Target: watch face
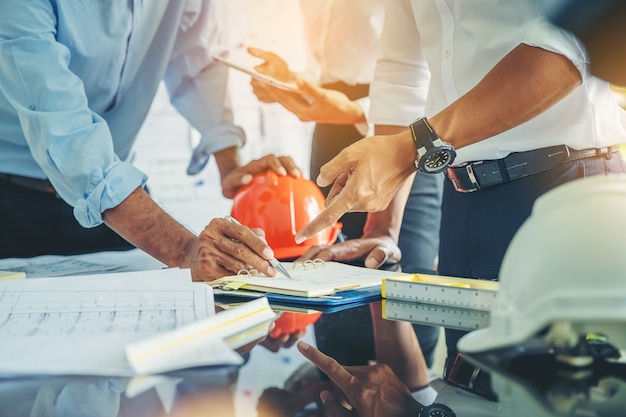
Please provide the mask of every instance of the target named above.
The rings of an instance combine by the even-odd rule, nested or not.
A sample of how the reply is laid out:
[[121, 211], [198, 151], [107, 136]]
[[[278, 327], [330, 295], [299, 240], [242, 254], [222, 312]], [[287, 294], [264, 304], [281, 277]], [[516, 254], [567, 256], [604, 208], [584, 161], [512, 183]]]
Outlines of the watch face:
[[423, 408], [419, 413], [419, 417], [456, 417], [455, 413], [450, 408], [443, 404], [435, 403], [430, 405]]
[[428, 150], [426, 153], [419, 161], [419, 167], [423, 172], [430, 173], [438, 173], [443, 171], [451, 165], [456, 155], [455, 151], [451, 148], [447, 147], [438, 147]]

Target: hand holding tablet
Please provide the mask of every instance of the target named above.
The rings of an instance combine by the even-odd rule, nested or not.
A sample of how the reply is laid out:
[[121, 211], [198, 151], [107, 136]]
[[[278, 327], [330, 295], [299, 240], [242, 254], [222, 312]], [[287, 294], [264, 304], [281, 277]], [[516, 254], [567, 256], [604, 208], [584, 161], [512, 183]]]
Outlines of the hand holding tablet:
[[298, 86], [293, 82], [286, 82], [262, 73], [258, 71], [248, 64], [238, 62], [233, 59], [219, 55], [215, 55], [211, 57], [216, 61], [223, 63], [228, 66], [245, 73], [258, 80], [269, 84], [277, 88], [296, 93], [300, 92]]

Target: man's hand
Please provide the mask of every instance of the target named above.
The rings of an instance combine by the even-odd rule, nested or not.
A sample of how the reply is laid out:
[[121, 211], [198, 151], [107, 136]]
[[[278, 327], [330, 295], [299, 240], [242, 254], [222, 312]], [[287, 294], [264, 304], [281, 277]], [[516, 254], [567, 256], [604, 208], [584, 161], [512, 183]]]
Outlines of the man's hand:
[[271, 169], [281, 176], [288, 175], [288, 174], [298, 178], [302, 176], [302, 172], [291, 158], [287, 156], [267, 155], [259, 159], [254, 160], [242, 167], [237, 168], [229, 172], [222, 180], [222, 193], [227, 198], [233, 198], [236, 192], [243, 186], [249, 184], [252, 180], [254, 175], [264, 172]]
[[264, 74], [285, 82], [294, 82], [296, 78], [294, 74], [290, 70], [287, 63], [284, 60], [274, 53], [251, 47], [247, 49], [249, 54], [264, 60], [262, 64], [255, 66], [254, 69], [260, 73]]
[[210, 281], [228, 275], [236, 275], [239, 270], [254, 268], [268, 276], [274, 276], [278, 273], [267, 261], [273, 256], [273, 252], [265, 241], [263, 232], [259, 229], [253, 230], [247, 227], [234, 224], [226, 219], [214, 218], [187, 250], [187, 261], [184, 267], [190, 267], [194, 281]]
[[398, 134], [386, 136], [375, 136], [362, 139], [344, 149], [328, 163], [321, 167], [320, 174], [317, 179], [317, 183], [321, 188], [333, 184], [326, 201], [326, 208], [313, 221], [298, 232], [295, 239], [297, 243], [301, 243], [322, 230], [332, 225], [346, 212], [374, 212], [384, 210], [410, 175], [415, 172], [414, 161], [416, 157], [416, 149], [408, 129]]
[[387, 263], [396, 263], [400, 261], [401, 257], [401, 251], [391, 237], [385, 236], [377, 237], [363, 237], [332, 245], [324, 246], [312, 246], [297, 260], [300, 261], [319, 259], [326, 261], [337, 261], [341, 262], [359, 260], [364, 260], [365, 267], [376, 269]]
[[[301, 341], [297, 346], [301, 353], [327, 375], [360, 417], [415, 417], [422, 406], [412, 396], [408, 388], [401, 382], [387, 365], [361, 366], [355, 366], [345, 367], [313, 347]], [[321, 394], [327, 416], [333, 417], [354, 416], [355, 414], [350, 412], [337, 401], [327, 390]]]
[[258, 98], [263, 97], [265, 102], [277, 102], [293, 113], [302, 121], [306, 122], [311, 121], [319, 123], [336, 124], [353, 124], [365, 122], [366, 120], [363, 110], [359, 104], [351, 100], [342, 92], [315, 86], [304, 80], [298, 79], [296, 83], [299, 88], [298, 92], [285, 91], [256, 80], [251, 83]]

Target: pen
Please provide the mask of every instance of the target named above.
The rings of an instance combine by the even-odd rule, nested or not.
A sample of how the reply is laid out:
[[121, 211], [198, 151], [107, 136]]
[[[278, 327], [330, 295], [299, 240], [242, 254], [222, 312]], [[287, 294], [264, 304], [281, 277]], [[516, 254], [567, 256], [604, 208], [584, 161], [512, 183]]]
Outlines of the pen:
[[[292, 278], [283, 265], [274, 257], [268, 260], [268, 261], [274, 268], [285, 276], [290, 279], [292, 279]], [[238, 225], [242, 225], [238, 220], [233, 217], [227, 214], [224, 218], [229, 221], [233, 223]]]

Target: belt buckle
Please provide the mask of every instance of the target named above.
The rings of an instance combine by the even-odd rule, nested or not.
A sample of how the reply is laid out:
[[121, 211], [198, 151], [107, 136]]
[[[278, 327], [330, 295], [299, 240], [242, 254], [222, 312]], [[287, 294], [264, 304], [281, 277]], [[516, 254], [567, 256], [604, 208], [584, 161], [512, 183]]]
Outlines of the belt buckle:
[[451, 169], [447, 170], [448, 177], [452, 182], [454, 187], [457, 192], [468, 193], [477, 191], [481, 189], [480, 185], [477, 180], [471, 163], [466, 163], [455, 167], [458, 168], [464, 168], [467, 174], [469, 180], [473, 186], [473, 188], [464, 188], [455, 171]]
[[490, 377], [488, 373], [481, 369], [467, 362], [461, 353], [457, 353], [455, 357], [450, 361], [449, 357], [444, 368], [444, 380], [453, 385], [466, 390], [489, 400], [493, 401], [497, 401], [497, 395], [492, 390]]

